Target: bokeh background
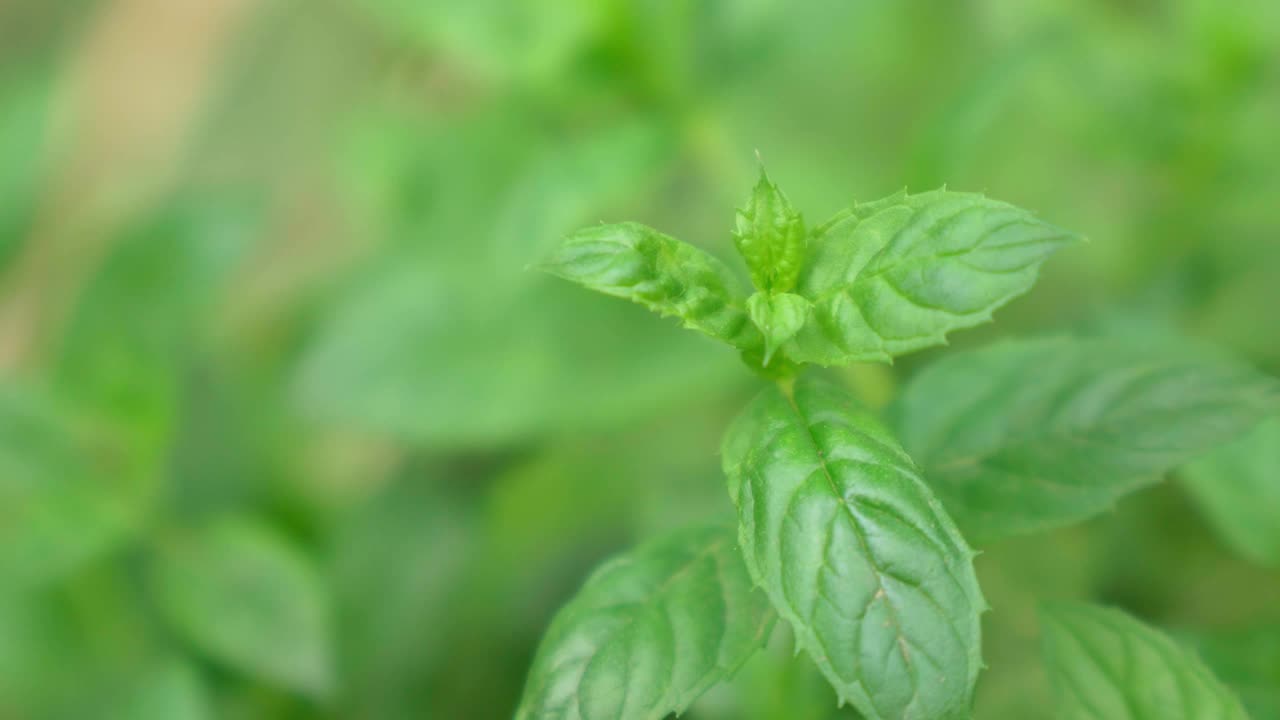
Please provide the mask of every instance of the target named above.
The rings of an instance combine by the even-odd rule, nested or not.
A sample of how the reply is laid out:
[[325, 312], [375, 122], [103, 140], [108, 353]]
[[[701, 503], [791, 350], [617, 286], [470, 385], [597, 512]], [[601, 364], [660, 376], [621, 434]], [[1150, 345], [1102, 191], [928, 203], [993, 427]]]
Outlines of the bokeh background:
[[[634, 218], [730, 258], [732, 213], [755, 179], [755, 151], [810, 221], [902, 188], [983, 190], [1093, 239], [1052, 259], [1035, 291], [999, 313], [995, 325], [956, 335], [955, 346], [1050, 332], [1182, 333], [1221, 344], [1271, 373], [1280, 373], [1280, 9], [1273, 0], [812, 0], [0, 0], [0, 718], [477, 718], [510, 717], [541, 631], [599, 560], [664, 530], [730, 515], [716, 452], [723, 427], [759, 384], [731, 351], [626, 304], [524, 271], [569, 229]], [[1198, 646], [1261, 720], [1280, 717], [1280, 574], [1234, 557], [1175, 480], [1083, 526], [990, 547], [977, 563], [990, 604], [978, 718], [1045, 718], [1051, 710], [1037, 652], [1036, 601], [1082, 597], [1130, 608]], [[694, 720], [852, 718], [779, 629], [769, 650], [686, 714]], [[837, 373], [872, 406], [942, 350]]]

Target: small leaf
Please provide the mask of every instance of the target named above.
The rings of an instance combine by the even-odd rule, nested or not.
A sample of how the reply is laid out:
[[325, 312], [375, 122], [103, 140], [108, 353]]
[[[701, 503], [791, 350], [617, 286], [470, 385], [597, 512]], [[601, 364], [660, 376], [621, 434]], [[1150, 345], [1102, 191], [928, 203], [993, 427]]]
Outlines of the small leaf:
[[1064, 604], [1042, 609], [1043, 651], [1052, 686], [1057, 716], [1065, 720], [1143, 720], [1150, 717], [1166, 720], [1248, 720], [1239, 702], [1194, 654], [1168, 637], [1120, 611], [1088, 605]]
[[157, 544], [152, 579], [159, 605], [176, 630], [198, 649], [244, 673], [318, 698], [329, 694], [332, 682], [331, 636], [326, 593], [312, 567], [267, 527], [241, 520], [226, 520], [193, 532], [172, 536]]
[[1035, 219], [1030, 212], [975, 194], [936, 191], [915, 195], [900, 194], [843, 212], [817, 232], [796, 290], [814, 303], [813, 320], [796, 336], [795, 360], [830, 365], [861, 361], [889, 361], [893, 356], [944, 343], [946, 333], [990, 321], [993, 311], [1031, 289], [1043, 261], [1056, 249], [1079, 239], [1076, 235]]
[[772, 295], [762, 292], [754, 293], [748, 300], [747, 305], [750, 318], [763, 335], [765, 344], [763, 359], [763, 364], [767, 366], [778, 348], [791, 339], [800, 329], [806, 321], [810, 306], [806, 299], [797, 295], [786, 293]]
[[540, 269], [593, 290], [637, 302], [662, 315], [678, 317], [687, 328], [694, 329], [740, 348], [756, 347], [761, 342], [744, 309], [744, 299], [731, 273], [720, 261], [692, 246], [636, 223], [622, 223], [584, 229], [570, 236]]
[[727, 527], [689, 530], [643, 546], [600, 567], [568, 605], [556, 616], [536, 656], [517, 718], [523, 720], [546, 718], [592, 720], [660, 719], [683, 710], [708, 687], [729, 676], [763, 644], [773, 618], [764, 595], [754, 591]]
[[805, 232], [802, 218], [779, 188], [769, 180], [762, 166], [759, 179], [745, 207], [737, 212], [734, 238], [736, 247], [746, 262], [753, 282], [757, 288], [768, 293], [785, 293], [795, 287], [805, 255]]
[[1154, 341], [1052, 339], [999, 344], [972, 352], [953, 354], [925, 370], [908, 385], [891, 411], [901, 438], [967, 536], [979, 544], [1016, 534], [1047, 529], [1079, 521], [1109, 508], [1117, 498], [1157, 481], [1161, 475], [1205, 451], [1245, 433], [1280, 404], [1280, 383], [1240, 364], [1194, 346]]
[[767, 592], [779, 614], [794, 626], [798, 646], [810, 654], [840, 695], [869, 719], [967, 717], [980, 662], [979, 615], [984, 606], [972, 566], [972, 553], [907, 456], [880, 422], [833, 385], [801, 378], [790, 397], [777, 387], [766, 390], [740, 415], [726, 434], [723, 451], [730, 492], [739, 510], [740, 544], [752, 576]]
[[1260, 564], [1280, 568], [1280, 418], [1273, 418], [1261, 424], [1248, 435], [1188, 464], [1181, 472], [1186, 486], [1218, 533], [1240, 554]]

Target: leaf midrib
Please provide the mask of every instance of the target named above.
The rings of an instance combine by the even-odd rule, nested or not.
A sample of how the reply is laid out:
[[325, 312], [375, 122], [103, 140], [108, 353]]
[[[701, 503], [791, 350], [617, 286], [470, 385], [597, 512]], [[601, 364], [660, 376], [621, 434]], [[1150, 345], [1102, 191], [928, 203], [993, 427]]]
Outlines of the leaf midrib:
[[[882, 575], [882, 570], [871, 549], [860, 520], [843, 496], [833, 478], [824, 455], [808, 421], [796, 402], [792, 393], [780, 387], [779, 391], [804, 428], [804, 435], [812, 448], [817, 459], [817, 463], [827, 481], [835, 499], [848, 515], [860, 547], [873, 571], [877, 586], [876, 592], [872, 595], [872, 603], [876, 599], [882, 597], [889, 612], [895, 633], [899, 650], [907, 667], [914, 668], [909, 656], [901, 624], [896, 607], [891, 603]], [[918, 689], [918, 682], [913, 684], [913, 698]]]

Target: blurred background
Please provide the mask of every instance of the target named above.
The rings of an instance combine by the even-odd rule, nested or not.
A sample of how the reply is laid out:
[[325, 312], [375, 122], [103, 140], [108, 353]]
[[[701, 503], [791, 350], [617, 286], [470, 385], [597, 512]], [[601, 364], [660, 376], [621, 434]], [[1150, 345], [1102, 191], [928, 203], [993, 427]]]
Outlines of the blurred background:
[[[1272, 0], [971, 0], [814, 0], [0, 0], [0, 718], [510, 718], [537, 642], [551, 616], [600, 560], [664, 530], [731, 516], [716, 452], [724, 426], [759, 385], [732, 351], [631, 306], [523, 270], [569, 230], [600, 221], [639, 220], [730, 258], [732, 214], [755, 178], [755, 150], [810, 222], [902, 188], [986, 191], [1093, 239], [1052, 259], [1036, 290], [954, 344], [976, 346], [994, 337], [1077, 331], [1183, 333], [1218, 343], [1274, 374], [1280, 362], [1280, 4]], [[1280, 718], [1280, 573], [1235, 557], [1176, 482], [1141, 494], [1084, 526], [989, 547], [977, 564], [990, 604], [977, 718], [1039, 718], [1051, 712], [1038, 654], [1035, 603], [1042, 598], [1088, 598], [1129, 608], [1196, 645], [1260, 718]], [[852, 718], [779, 628], [769, 649], [685, 715], [694, 720]], [[837, 375], [875, 406], [941, 350]]]

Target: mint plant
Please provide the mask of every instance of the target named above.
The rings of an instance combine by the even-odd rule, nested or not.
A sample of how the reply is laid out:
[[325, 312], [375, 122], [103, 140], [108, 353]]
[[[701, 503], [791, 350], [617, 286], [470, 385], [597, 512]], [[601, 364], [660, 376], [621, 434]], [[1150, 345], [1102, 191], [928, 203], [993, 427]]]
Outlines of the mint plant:
[[[995, 310], [1029, 290], [1048, 256], [1081, 238], [1013, 206], [978, 195], [941, 190], [857, 204], [812, 229], [764, 171], [737, 217], [733, 240], [755, 288], [749, 295], [726, 264], [691, 245], [634, 222], [588, 228], [569, 237], [541, 269], [594, 290], [634, 301], [733, 347], [769, 384], [730, 426], [722, 444], [722, 461], [738, 527], [693, 529], [654, 542], [603, 565], [553, 621], [534, 662], [517, 718], [659, 718], [684, 711], [703, 690], [732, 674], [763, 642], [778, 616], [790, 626], [797, 645], [825, 675], [838, 699], [871, 720], [968, 718], [982, 662], [980, 617], [987, 609], [974, 571], [974, 543], [1084, 520], [1212, 447], [1240, 437], [1280, 407], [1280, 383], [1212, 352], [1181, 342], [1057, 339], [1014, 342], [952, 355], [916, 377], [881, 419], [838, 385], [804, 368], [890, 360], [898, 355], [945, 343], [948, 333], [989, 321]], [[1154, 630], [1107, 609], [1047, 610], [1046, 651], [1064, 717], [1243, 717], [1240, 707], [1203, 667]], [[1082, 691], [1082, 677], [1110, 695], [1096, 707]], [[1118, 648], [1131, 648], [1120, 663], [1094, 667]]]

